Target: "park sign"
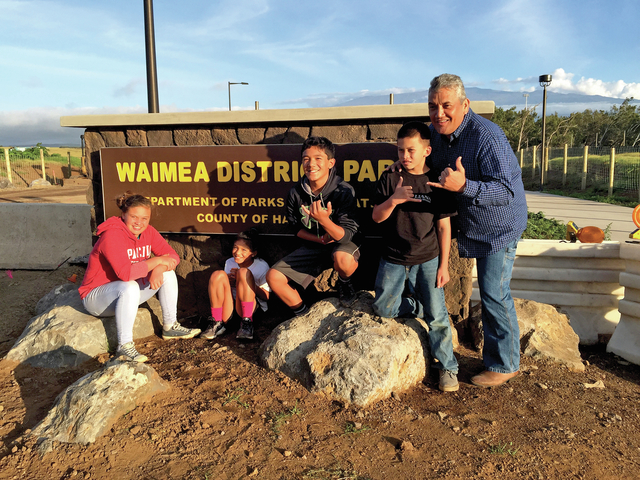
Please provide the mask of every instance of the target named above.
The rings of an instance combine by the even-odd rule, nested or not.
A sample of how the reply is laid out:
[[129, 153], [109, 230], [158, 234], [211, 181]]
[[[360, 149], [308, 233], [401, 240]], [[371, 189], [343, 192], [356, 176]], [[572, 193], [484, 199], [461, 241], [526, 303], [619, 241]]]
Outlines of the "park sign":
[[[121, 213], [114, 202], [115, 198], [128, 190], [148, 197], [153, 205], [151, 223], [158, 231], [170, 233], [234, 234], [255, 226], [263, 234], [290, 234], [286, 219], [286, 201], [289, 190], [299, 182], [303, 175], [300, 144], [285, 145], [211, 146], [135, 147], [109, 147], [100, 149], [101, 171], [105, 219]], [[374, 232], [371, 216], [373, 196], [376, 182], [386, 167], [394, 162], [397, 157], [396, 145], [388, 143], [354, 143], [336, 145], [336, 172], [354, 187], [362, 230], [369, 234]]]

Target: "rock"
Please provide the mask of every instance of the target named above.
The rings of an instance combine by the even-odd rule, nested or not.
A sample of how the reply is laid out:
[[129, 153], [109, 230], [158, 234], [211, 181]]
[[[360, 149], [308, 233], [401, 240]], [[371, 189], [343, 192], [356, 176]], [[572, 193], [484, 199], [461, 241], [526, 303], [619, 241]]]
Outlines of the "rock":
[[51, 186], [51, 183], [45, 179], [41, 178], [37, 179], [36, 179], [31, 182], [30, 181], [29, 187], [44, 186]]
[[405, 440], [400, 443], [399, 449], [403, 451], [411, 451], [415, 450], [415, 448], [413, 444], [409, 441], [407, 441]]
[[[585, 370], [578, 347], [579, 337], [572, 329], [567, 315], [558, 312], [555, 307], [533, 301], [514, 298], [520, 331], [520, 345], [522, 354], [534, 358], [545, 359], [567, 367], [573, 372], [581, 372]], [[475, 347], [482, 350], [483, 342], [483, 337], [481, 313], [481, 307], [479, 303], [471, 309], [469, 323]]]
[[173, 131], [169, 129], [149, 129], [147, 132], [147, 141], [149, 146], [174, 146], [173, 135]]
[[249, 128], [242, 127], [237, 129], [237, 135], [238, 139], [241, 144], [257, 144], [262, 142], [265, 137], [265, 133], [266, 129], [263, 127], [253, 127]]
[[[7, 355], [7, 359], [22, 362], [26, 362], [33, 366], [48, 368], [73, 367], [117, 347], [117, 339], [115, 321], [113, 317], [98, 318], [88, 314], [83, 307], [76, 287], [72, 290], [58, 287], [49, 293], [48, 301], [38, 304], [42, 309], [47, 302], [51, 307], [46, 311], [31, 319], [23, 332]], [[154, 334], [154, 325], [148, 310], [141, 307], [138, 311], [134, 325], [133, 339], [148, 337]], [[61, 293], [54, 294], [58, 288]]]
[[188, 128], [180, 129], [176, 128], [173, 133], [173, 137], [175, 144], [179, 146], [194, 145], [211, 145], [213, 141], [210, 129], [200, 128]]
[[376, 317], [372, 310], [373, 295], [368, 292], [361, 292], [353, 308], [342, 308], [336, 298], [330, 298], [317, 302], [306, 315], [286, 321], [277, 327], [259, 348], [260, 362], [267, 368], [280, 371], [299, 382], [312, 392], [321, 392], [334, 399], [361, 406], [389, 397], [394, 392], [402, 392], [421, 382], [427, 373], [428, 365], [428, 344], [426, 326], [419, 320], [408, 320], [404, 322]]
[[59, 395], [53, 407], [42, 422], [33, 429], [32, 435], [36, 437], [44, 450], [48, 449], [53, 441], [70, 443], [89, 444], [108, 431], [120, 417], [140, 404], [149, 400], [152, 396], [169, 388], [161, 379], [153, 368], [145, 364], [133, 362], [121, 362], [116, 360], [108, 363], [105, 367], [81, 378]]
[[7, 179], [5, 178], [1, 179], [0, 180], [0, 189], [5, 189], [14, 188], [13, 184]]
[[602, 380], [599, 380], [592, 384], [588, 384], [584, 383], [583, 386], [586, 388], [593, 388], [604, 389], [605, 387], [605, 386]]
[[45, 312], [58, 305], [68, 305], [83, 310], [82, 302], [78, 293], [78, 286], [73, 284], [64, 284], [54, 288], [37, 302], [35, 310], [36, 315], [40, 315]]

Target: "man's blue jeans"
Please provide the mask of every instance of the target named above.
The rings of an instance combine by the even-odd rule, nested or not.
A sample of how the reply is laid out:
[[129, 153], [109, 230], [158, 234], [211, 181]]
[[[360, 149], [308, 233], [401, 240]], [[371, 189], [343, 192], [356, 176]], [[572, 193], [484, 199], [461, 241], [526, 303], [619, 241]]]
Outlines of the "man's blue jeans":
[[[403, 317], [418, 317], [423, 319], [429, 327], [429, 341], [432, 355], [440, 362], [441, 369], [450, 371], [457, 374], [458, 370], [458, 364], [453, 352], [451, 328], [445, 302], [444, 292], [443, 288], [436, 288], [436, 279], [439, 259], [437, 258], [418, 265], [406, 266], [390, 263], [381, 258], [376, 278], [375, 289], [376, 298], [373, 306], [374, 312], [379, 316], [388, 318]], [[410, 298], [402, 297], [405, 285], [405, 280], [416, 298]]]
[[511, 294], [510, 285], [518, 240], [514, 240], [503, 249], [490, 256], [477, 259], [478, 283], [481, 297], [484, 338], [483, 360], [486, 368], [491, 371], [502, 373], [511, 373], [519, 370], [520, 350], [519, 327], [513, 298]]

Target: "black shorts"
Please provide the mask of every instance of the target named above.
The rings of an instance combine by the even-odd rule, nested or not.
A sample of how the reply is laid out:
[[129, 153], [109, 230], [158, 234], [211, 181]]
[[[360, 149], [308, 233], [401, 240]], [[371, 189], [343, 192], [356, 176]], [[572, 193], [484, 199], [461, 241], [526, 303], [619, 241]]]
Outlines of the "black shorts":
[[306, 289], [321, 272], [333, 266], [333, 254], [338, 251], [345, 252], [353, 256], [356, 263], [360, 256], [360, 247], [352, 242], [344, 244], [309, 246], [303, 246], [297, 249], [276, 263], [272, 268], [280, 272]]

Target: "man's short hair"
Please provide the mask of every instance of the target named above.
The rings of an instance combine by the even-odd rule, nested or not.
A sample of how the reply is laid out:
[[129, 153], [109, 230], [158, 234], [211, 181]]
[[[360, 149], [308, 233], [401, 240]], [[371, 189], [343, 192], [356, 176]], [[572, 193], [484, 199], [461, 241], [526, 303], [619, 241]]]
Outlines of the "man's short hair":
[[462, 102], [467, 98], [463, 82], [459, 76], [445, 73], [433, 78], [430, 84], [429, 95], [437, 92], [444, 88], [453, 90], [456, 94], [460, 102]]
[[425, 124], [421, 122], [417, 121], [411, 121], [404, 124], [399, 130], [397, 134], [397, 139], [411, 138], [417, 135], [419, 135], [421, 139], [430, 142], [431, 136], [431, 132], [429, 127]]
[[334, 159], [335, 157], [335, 147], [333, 143], [325, 137], [317, 136], [312, 136], [305, 140], [302, 146], [301, 155], [306, 150], [311, 147], [317, 147], [323, 151], [327, 156], [329, 160]]

